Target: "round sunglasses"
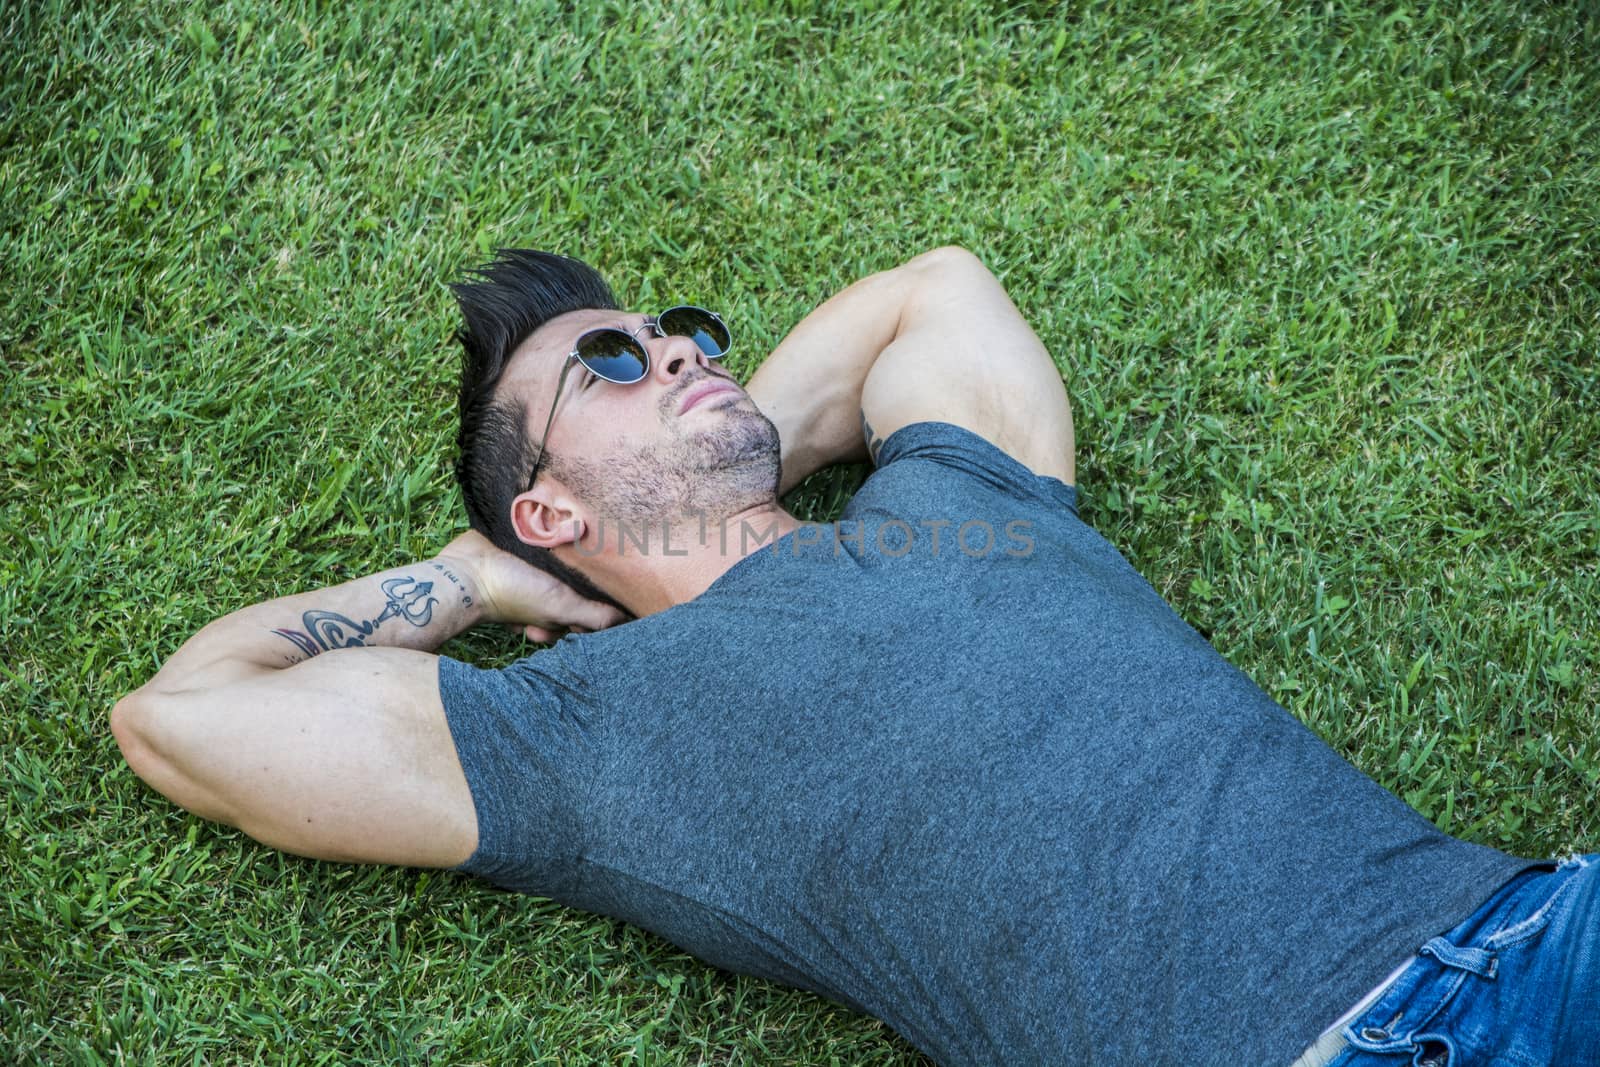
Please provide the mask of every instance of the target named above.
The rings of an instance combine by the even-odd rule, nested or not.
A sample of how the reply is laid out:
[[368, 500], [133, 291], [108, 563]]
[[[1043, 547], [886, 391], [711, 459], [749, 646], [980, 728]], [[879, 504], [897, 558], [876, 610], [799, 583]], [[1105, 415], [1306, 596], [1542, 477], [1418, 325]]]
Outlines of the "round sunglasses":
[[575, 361], [597, 377], [616, 384], [632, 384], [643, 380], [650, 370], [650, 355], [636, 335], [645, 330], [653, 329], [657, 337], [682, 336], [690, 338], [708, 359], [721, 359], [731, 348], [731, 334], [723, 319], [714, 312], [694, 305], [678, 305], [666, 309], [633, 332], [613, 327], [595, 329], [580, 335], [564, 362], [545, 427], [536, 450], [528, 487], [536, 480], [545, 446], [565, 380]]

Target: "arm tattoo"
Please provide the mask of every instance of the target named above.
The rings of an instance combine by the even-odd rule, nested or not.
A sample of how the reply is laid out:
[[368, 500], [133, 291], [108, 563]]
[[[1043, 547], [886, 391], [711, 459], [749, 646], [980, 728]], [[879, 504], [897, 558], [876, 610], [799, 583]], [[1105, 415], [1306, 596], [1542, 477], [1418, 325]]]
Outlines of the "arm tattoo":
[[870, 456], [874, 465], [877, 465], [880, 451], [884, 442], [881, 438], [877, 437], [869, 423], [863, 409], [861, 413], [861, 424], [863, 436]]
[[388, 579], [380, 584], [387, 604], [375, 618], [359, 622], [339, 613], [317, 609], [302, 614], [302, 630], [276, 629], [272, 633], [291, 641], [307, 659], [330, 649], [364, 647], [367, 639], [387, 620], [398, 617], [419, 628], [429, 625], [437, 598], [432, 595], [433, 583], [402, 576]]

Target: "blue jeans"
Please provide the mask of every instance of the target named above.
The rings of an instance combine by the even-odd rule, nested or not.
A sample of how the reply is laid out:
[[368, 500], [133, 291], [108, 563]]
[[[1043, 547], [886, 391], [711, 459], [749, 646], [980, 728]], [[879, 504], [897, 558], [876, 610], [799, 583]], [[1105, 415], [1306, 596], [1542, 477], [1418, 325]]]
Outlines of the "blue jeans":
[[1421, 947], [1418, 957], [1369, 1008], [1342, 1029], [1349, 1047], [1332, 1059], [1330, 1067], [1488, 1067], [1600, 1067], [1600, 852], [1518, 875], [1464, 923]]

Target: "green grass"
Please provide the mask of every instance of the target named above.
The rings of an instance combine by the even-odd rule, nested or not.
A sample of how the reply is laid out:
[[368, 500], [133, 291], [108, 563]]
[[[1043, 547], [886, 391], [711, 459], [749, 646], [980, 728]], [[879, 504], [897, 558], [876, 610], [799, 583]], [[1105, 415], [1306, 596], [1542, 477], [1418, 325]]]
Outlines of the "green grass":
[[[1181, 4], [613, 3], [542, 5], [38, 3], [0, 11], [0, 806], [0, 1061], [31, 1063], [370, 1063], [913, 1064], [919, 1057], [880, 1025], [808, 996], [710, 970], [644, 933], [439, 873], [335, 867], [282, 856], [176, 810], [131, 776], [106, 731], [107, 710], [208, 619], [264, 598], [429, 555], [464, 521], [449, 473], [453, 435], [452, 279], [501, 244], [584, 254], [641, 308], [679, 297], [721, 306], [741, 327], [741, 376], [815, 303], [858, 276], [945, 241], [967, 244], [999, 272], [1058, 360], [1077, 412], [1084, 512], [1219, 649], [1353, 761], [1452, 833], [1529, 856], [1600, 848], [1600, 385], [1600, 17], [1583, 4], [1270, 4], [1233, 0]], [[808, 517], [836, 510], [859, 471], [815, 478], [796, 498]], [[507, 661], [520, 646], [484, 633], [450, 649], [481, 662]]]

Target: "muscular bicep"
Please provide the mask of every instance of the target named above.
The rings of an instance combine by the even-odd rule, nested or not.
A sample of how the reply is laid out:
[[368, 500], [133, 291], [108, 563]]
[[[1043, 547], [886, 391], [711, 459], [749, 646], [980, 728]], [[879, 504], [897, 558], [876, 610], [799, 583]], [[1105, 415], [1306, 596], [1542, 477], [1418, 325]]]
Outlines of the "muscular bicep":
[[203, 816], [236, 826], [267, 845], [319, 859], [449, 867], [466, 859], [476, 846], [477, 830], [472, 799], [451, 738], [439, 694], [436, 656], [404, 649], [378, 648], [329, 652], [289, 669], [261, 672], [225, 685], [176, 693], [136, 692], [116, 708], [113, 724], [128, 761], [143, 779], [175, 802]]
[[907, 264], [913, 280], [894, 340], [874, 362], [862, 390], [863, 432], [875, 459], [878, 445], [902, 426], [921, 421], [941, 421], [960, 426], [985, 438], [1035, 472], [1072, 484], [1075, 478], [1072, 412], [1059, 372], [1039, 338], [1026, 323], [999, 282], [971, 253], [950, 248], [937, 250]]

